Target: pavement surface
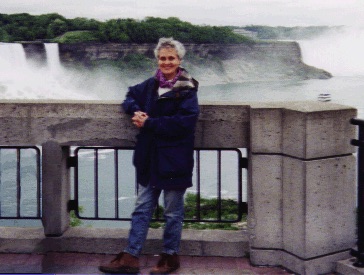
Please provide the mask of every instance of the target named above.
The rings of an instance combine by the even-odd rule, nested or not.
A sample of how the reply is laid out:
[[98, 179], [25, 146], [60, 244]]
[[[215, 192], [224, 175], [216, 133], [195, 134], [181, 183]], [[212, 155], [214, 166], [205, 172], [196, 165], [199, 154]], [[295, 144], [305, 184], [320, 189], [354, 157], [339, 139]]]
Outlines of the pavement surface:
[[[0, 273], [7, 274], [32, 273], [55, 274], [103, 274], [98, 269], [99, 265], [108, 263], [115, 257], [114, 255], [100, 254], [74, 253], [58, 253], [54, 252], [45, 254], [0, 254]], [[220, 257], [208, 257], [186, 256], [180, 256], [181, 260], [181, 268], [172, 274], [199, 274], [197, 275], [212, 274], [267, 274], [271, 275], [278, 274], [294, 274], [278, 267], [255, 267], [250, 264], [248, 258]], [[141, 274], [149, 274], [149, 270], [158, 262], [158, 255], [145, 255], [140, 257]]]

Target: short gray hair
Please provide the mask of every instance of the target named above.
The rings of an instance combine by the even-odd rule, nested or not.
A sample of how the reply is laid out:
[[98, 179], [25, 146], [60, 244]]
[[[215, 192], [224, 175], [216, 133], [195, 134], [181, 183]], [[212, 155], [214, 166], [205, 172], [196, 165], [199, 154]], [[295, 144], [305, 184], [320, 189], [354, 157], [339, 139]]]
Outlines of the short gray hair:
[[178, 41], [173, 39], [172, 37], [170, 38], [166, 38], [162, 37], [164, 38], [160, 38], [158, 43], [155, 49], [154, 50], [154, 54], [157, 59], [158, 59], [158, 55], [160, 50], [163, 48], [174, 48], [177, 52], [178, 57], [181, 59], [185, 56], [186, 50], [182, 43]]

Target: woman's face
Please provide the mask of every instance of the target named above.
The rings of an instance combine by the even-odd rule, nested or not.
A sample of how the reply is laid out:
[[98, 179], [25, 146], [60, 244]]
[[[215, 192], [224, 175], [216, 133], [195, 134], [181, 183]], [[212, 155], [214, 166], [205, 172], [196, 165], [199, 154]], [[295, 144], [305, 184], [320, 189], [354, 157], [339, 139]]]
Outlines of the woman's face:
[[158, 59], [158, 66], [161, 71], [166, 79], [169, 80], [173, 79], [177, 73], [177, 70], [181, 63], [181, 61], [179, 57], [178, 56], [177, 51], [173, 48], [162, 48], [159, 50]]

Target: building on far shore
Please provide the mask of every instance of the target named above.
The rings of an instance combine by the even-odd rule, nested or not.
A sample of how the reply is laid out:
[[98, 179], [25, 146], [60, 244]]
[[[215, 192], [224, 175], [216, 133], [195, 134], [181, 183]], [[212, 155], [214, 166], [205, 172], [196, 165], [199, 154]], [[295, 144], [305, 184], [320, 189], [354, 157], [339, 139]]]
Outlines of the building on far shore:
[[255, 39], [257, 38], [257, 33], [255, 32], [249, 31], [242, 28], [235, 28], [237, 29], [233, 29], [233, 31], [234, 33], [242, 35]]

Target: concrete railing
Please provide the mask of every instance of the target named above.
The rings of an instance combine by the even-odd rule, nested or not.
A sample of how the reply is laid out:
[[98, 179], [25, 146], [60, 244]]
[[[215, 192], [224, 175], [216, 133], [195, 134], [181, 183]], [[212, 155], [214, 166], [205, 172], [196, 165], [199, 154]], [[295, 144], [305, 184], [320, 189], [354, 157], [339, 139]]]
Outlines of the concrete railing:
[[[350, 119], [356, 116], [356, 110], [350, 107], [328, 103], [308, 102], [236, 104], [232, 103], [213, 103], [203, 102], [201, 106], [201, 112], [196, 133], [196, 147], [249, 148], [249, 181], [248, 186], [250, 254], [252, 263], [258, 265], [281, 265], [299, 274], [316, 274], [334, 271], [336, 261], [348, 258], [350, 249], [355, 245], [356, 236], [355, 229], [355, 159], [353, 155], [355, 148], [350, 145], [350, 140], [355, 137], [355, 127], [350, 124]], [[0, 145], [42, 145], [42, 218], [45, 236], [61, 236], [67, 231], [69, 224], [69, 216], [67, 205], [70, 198], [70, 177], [67, 162], [70, 146], [92, 145], [97, 146], [129, 146], [134, 144], [137, 131], [131, 123], [130, 118], [120, 111], [120, 102], [61, 102], [1, 101], [0, 106]]]
[[355, 136], [355, 129], [350, 125], [350, 117], [356, 117], [356, 110], [335, 105], [305, 102], [288, 104], [283, 108], [252, 108], [250, 116], [251, 132], [250, 196], [249, 221], [250, 230], [251, 259], [254, 264], [279, 264], [299, 274], [321, 274], [331, 272], [335, 269], [335, 262], [341, 259], [350, 257], [349, 249], [355, 245], [356, 235], [355, 219], [356, 215], [356, 185], [355, 181], [356, 161], [352, 154], [356, 149], [350, 145], [350, 139]]

